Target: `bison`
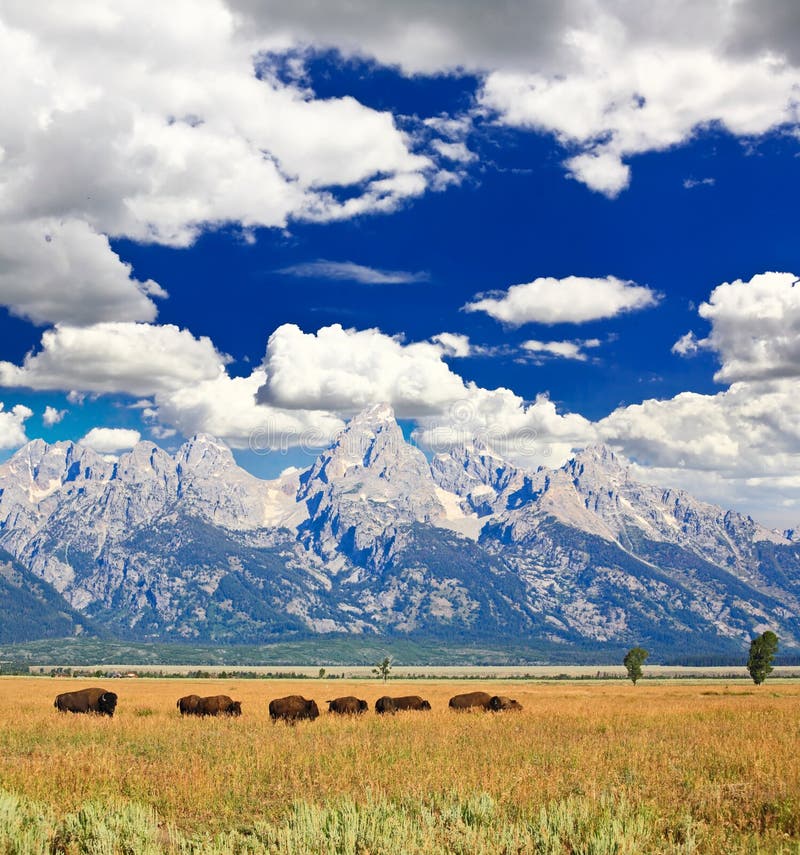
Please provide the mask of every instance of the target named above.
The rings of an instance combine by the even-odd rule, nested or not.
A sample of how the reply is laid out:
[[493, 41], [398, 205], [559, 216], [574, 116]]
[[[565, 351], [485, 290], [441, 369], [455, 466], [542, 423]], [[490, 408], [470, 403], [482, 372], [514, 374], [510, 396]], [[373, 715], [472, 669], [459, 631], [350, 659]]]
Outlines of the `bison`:
[[451, 698], [449, 702], [449, 708], [456, 710], [480, 709], [489, 710], [492, 696], [485, 692], [473, 692], [457, 695]]
[[232, 700], [228, 695], [216, 695], [218, 696], [202, 697], [198, 698], [196, 709], [193, 714], [200, 716], [217, 716], [221, 715], [234, 716], [241, 716], [241, 702]]
[[377, 700], [375, 704], [375, 711], [377, 714], [394, 713], [395, 711], [394, 699], [387, 696], [383, 696]]
[[333, 713], [345, 715], [355, 715], [363, 713], [368, 710], [368, 705], [366, 701], [357, 698], [353, 696], [346, 696], [327, 701], [329, 708], [329, 713]]
[[198, 706], [202, 699], [201, 697], [195, 694], [193, 694], [181, 698], [178, 700], [176, 705], [182, 716], [187, 715], [198, 715]]
[[431, 710], [430, 702], [418, 696], [406, 696], [394, 698], [386, 696], [383, 696], [376, 701], [375, 708], [376, 713], [382, 714], [408, 710], [418, 711]]
[[118, 698], [116, 694], [101, 688], [88, 688], [81, 690], [59, 694], [54, 701], [54, 707], [61, 712], [82, 713], [96, 713], [113, 717]]
[[315, 701], [306, 699], [297, 695], [271, 700], [269, 706], [269, 715], [274, 722], [280, 719], [293, 724], [300, 719], [306, 719], [315, 720], [319, 715], [319, 710]]
[[519, 702], [505, 696], [493, 696], [490, 700], [489, 705], [489, 709], [494, 712], [501, 711], [521, 711], [523, 708]]

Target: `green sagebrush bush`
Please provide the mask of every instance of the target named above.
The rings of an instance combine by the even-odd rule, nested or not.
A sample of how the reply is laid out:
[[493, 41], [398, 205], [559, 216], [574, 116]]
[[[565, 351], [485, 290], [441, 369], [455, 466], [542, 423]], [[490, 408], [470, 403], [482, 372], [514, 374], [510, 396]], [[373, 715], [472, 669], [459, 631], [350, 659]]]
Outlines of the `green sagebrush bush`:
[[649, 852], [689, 852], [682, 846], [667, 847], [664, 838], [657, 838], [656, 825], [647, 809], [608, 796], [596, 801], [577, 796], [547, 805], [532, 815], [512, 816], [484, 792], [467, 797], [444, 795], [422, 801], [408, 799], [397, 803], [374, 795], [361, 805], [348, 798], [323, 806], [297, 801], [280, 824], [262, 823], [213, 835], [185, 836], [172, 828], [162, 826], [153, 810], [133, 804], [102, 804], [91, 801], [75, 812], [59, 818], [42, 806], [0, 790], [0, 852], [4, 855], [30, 855], [37, 852], [64, 855], [249, 855], [272, 853], [303, 855], [391, 855], [398, 852], [422, 855], [524, 853], [556, 855], [567, 852], [585, 855], [630, 855]]

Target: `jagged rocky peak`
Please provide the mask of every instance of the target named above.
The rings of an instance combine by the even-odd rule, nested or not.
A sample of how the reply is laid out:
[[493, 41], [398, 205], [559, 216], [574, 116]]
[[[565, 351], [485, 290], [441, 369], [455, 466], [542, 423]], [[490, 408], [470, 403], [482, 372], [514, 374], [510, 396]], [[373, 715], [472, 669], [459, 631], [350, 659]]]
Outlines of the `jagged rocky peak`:
[[304, 499], [311, 493], [319, 490], [321, 486], [347, 478], [380, 479], [385, 482], [397, 482], [398, 487], [405, 483], [410, 489], [415, 486], [415, 481], [430, 482], [429, 466], [422, 452], [407, 443], [395, 418], [393, 409], [387, 404], [383, 403], [369, 407], [351, 419], [344, 429], [338, 434], [330, 448], [321, 453], [311, 468], [303, 475], [299, 499]]
[[405, 466], [409, 461], [424, 458], [419, 451], [407, 444], [390, 405], [383, 403], [369, 407], [354, 417], [340, 435], [340, 440], [348, 455], [360, 462], [365, 468], [369, 468], [385, 477], [390, 477], [391, 473]]
[[298, 499], [306, 503], [310, 517], [303, 527], [304, 542], [326, 558], [343, 549], [351, 555], [362, 555], [380, 549], [395, 527], [413, 522], [430, 522], [445, 516], [445, 508], [440, 499], [426, 458], [420, 450], [407, 443], [390, 406], [381, 404], [368, 408], [353, 418], [339, 434], [330, 448], [320, 454], [313, 466], [301, 476]]
[[[43, 439], [35, 439], [22, 446], [10, 459], [8, 463], [14, 465], [15, 471], [21, 471], [21, 467], [26, 466], [34, 479], [39, 467], [48, 454], [51, 448]], [[65, 453], [61, 450], [60, 454]]]
[[103, 480], [112, 476], [114, 465], [106, 460], [92, 449], [69, 441], [65, 441], [49, 444], [39, 438], [28, 443], [20, 449], [4, 464], [0, 467], [0, 487], [30, 485], [36, 491], [50, 491], [68, 481], [85, 480]]
[[430, 464], [438, 485], [460, 495], [465, 495], [473, 491], [478, 486], [486, 487], [498, 493], [502, 492], [521, 476], [522, 471], [499, 455], [483, 440], [477, 439], [472, 442], [456, 444], [448, 453], [436, 455]]
[[138, 481], [144, 479], [159, 478], [157, 479], [172, 478], [176, 476], [174, 459], [165, 451], [151, 441], [139, 441], [130, 451], [120, 455], [117, 464], [117, 476], [122, 480]]
[[562, 467], [567, 472], [578, 482], [586, 486], [593, 484], [601, 488], [626, 482], [629, 476], [628, 472], [630, 465], [627, 459], [617, 454], [603, 443], [589, 446], [578, 452]]
[[237, 466], [231, 450], [226, 444], [211, 435], [200, 433], [195, 435], [181, 446], [175, 455], [178, 471], [182, 474], [189, 472], [199, 474], [218, 475], [223, 471]]
[[297, 477], [290, 475], [270, 481], [260, 479], [243, 469], [237, 464], [232, 451], [224, 442], [210, 435], [201, 433], [194, 436], [180, 447], [175, 456], [175, 464], [179, 479], [179, 494], [185, 505], [220, 526], [234, 530], [252, 530], [267, 526], [294, 528], [305, 516], [304, 509], [296, 503]]

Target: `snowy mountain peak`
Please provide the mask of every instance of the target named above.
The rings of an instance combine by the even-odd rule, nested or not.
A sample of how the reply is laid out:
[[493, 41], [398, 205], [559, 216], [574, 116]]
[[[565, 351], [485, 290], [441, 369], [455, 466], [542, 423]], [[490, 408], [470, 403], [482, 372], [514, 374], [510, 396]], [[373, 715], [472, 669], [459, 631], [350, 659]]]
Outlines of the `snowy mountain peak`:
[[378, 425], [386, 423], [395, 424], [396, 420], [394, 411], [390, 404], [386, 402], [382, 402], [370, 406], [364, 409], [351, 419], [349, 425]]

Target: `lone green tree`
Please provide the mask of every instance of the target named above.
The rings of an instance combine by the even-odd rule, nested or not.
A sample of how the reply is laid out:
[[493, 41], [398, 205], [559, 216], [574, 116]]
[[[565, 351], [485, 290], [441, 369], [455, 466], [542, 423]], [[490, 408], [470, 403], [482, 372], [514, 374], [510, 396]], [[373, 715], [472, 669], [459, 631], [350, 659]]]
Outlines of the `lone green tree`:
[[391, 657], [387, 656], [382, 661], [378, 662], [372, 670], [373, 674], [383, 679], [384, 683], [387, 682], [391, 670], [392, 664]]
[[624, 657], [623, 662], [630, 680], [636, 685], [637, 681], [642, 677], [642, 666], [649, 656], [649, 652], [645, 649], [637, 646], [629, 650]]
[[751, 641], [747, 669], [756, 685], [760, 685], [773, 670], [772, 663], [778, 648], [779, 640], [775, 633], [768, 630]]

